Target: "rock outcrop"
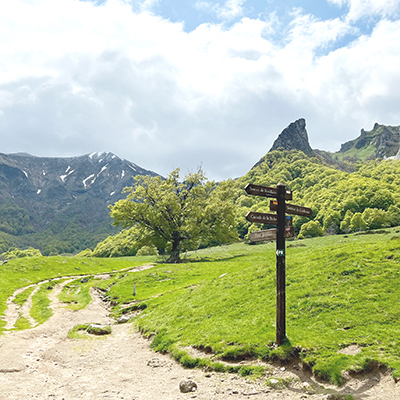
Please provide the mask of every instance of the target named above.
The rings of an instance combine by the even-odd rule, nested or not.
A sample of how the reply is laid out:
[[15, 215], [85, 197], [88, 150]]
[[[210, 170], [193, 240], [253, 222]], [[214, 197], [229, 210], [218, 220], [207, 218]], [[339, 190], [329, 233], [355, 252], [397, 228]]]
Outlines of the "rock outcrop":
[[278, 150], [278, 149], [282, 148], [286, 150], [299, 150], [303, 152], [308, 155], [313, 155], [313, 151], [309, 143], [308, 136], [306, 128], [306, 120], [302, 118], [292, 123], [286, 128], [282, 132], [275, 141], [271, 147], [270, 151]]
[[369, 159], [394, 157], [399, 152], [400, 144], [400, 126], [387, 126], [376, 123], [371, 131], [365, 131], [363, 128], [359, 137], [342, 145], [339, 153], [348, 153], [352, 157], [356, 157], [360, 159], [368, 158]]

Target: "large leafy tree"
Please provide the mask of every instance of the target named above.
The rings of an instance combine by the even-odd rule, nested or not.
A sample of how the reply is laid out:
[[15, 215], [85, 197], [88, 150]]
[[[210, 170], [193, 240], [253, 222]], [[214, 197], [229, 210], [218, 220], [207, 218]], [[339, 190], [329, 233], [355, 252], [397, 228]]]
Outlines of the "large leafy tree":
[[135, 184], [125, 189], [128, 194], [126, 199], [122, 199], [110, 207], [111, 215], [114, 219], [114, 225], [121, 226], [126, 229], [135, 225], [141, 234], [141, 243], [146, 244], [152, 244], [161, 249], [165, 249], [169, 257], [169, 262], [179, 262], [181, 252], [191, 249], [196, 249], [201, 245], [220, 244], [230, 242], [237, 238], [237, 234], [234, 214], [233, 192], [236, 187], [229, 180], [218, 185], [208, 180], [201, 169], [194, 173], [187, 174], [181, 183], [178, 169], [175, 169], [165, 181], [161, 177], [139, 176], [135, 177]]

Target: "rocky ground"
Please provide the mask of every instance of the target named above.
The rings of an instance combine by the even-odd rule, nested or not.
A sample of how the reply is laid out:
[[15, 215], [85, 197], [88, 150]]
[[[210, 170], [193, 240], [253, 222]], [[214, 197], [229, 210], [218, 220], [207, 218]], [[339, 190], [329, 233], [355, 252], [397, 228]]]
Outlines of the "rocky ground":
[[[54, 314], [45, 324], [20, 332], [10, 330], [0, 337], [0, 400], [51, 399], [62, 400], [91, 399], [169, 400], [188, 399], [209, 400], [226, 399], [269, 399], [301, 400], [344, 399], [346, 394], [351, 394], [353, 399], [390, 400], [400, 399], [400, 386], [394, 382], [388, 371], [378, 369], [368, 374], [348, 377], [344, 387], [338, 388], [316, 380], [296, 362], [289, 366], [267, 365], [267, 376], [255, 381], [240, 377], [235, 374], [224, 374], [200, 370], [184, 369], [166, 355], [155, 353], [149, 348], [149, 341], [142, 337], [129, 323], [117, 324], [110, 317], [106, 306], [93, 290], [92, 294], [93, 300], [85, 310], [71, 311], [58, 301], [57, 294], [62, 289], [60, 285], [52, 294], [52, 307]], [[68, 339], [68, 333], [76, 324], [93, 323], [112, 324], [112, 334], [102, 337], [91, 337], [87, 339]], [[30, 302], [18, 311], [10, 300], [6, 316], [7, 328], [11, 330], [19, 312], [28, 315]], [[193, 381], [198, 389], [184, 394], [179, 388], [182, 381]]]

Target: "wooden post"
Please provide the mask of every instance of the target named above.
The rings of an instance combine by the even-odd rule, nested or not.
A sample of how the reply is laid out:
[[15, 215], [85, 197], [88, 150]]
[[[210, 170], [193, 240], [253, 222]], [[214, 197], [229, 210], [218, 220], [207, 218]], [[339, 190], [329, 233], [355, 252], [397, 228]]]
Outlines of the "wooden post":
[[286, 207], [285, 200], [285, 184], [277, 184], [278, 193], [277, 200], [278, 201], [277, 214], [278, 220], [276, 242], [276, 279], [277, 283], [276, 304], [276, 342], [278, 346], [283, 344], [286, 337], [286, 316], [285, 271], [285, 238], [284, 234], [285, 230], [285, 211]]
[[278, 214], [271, 214], [251, 211], [247, 213], [246, 218], [249, 222], [255, 223], [272, 224], [277, 224], [277, 230], [272, 229], [254, 232], [250, 233], [250, 239], [254, 241], [263, 241], [272, 240], [276, 234], [276, 279], [277, 283], [276, 306], [276, 341], [277, 345], [282, 345], [286, 338], [286, 306], [285, 259], [285, 237], [293, 237], [294, 233], [292, 225], [292, 220], [290, 216], [286, 217], [285, 213], [293, 214], [308, 217], [312, 216], [312, 210], [306, 207], [290, 204], [286, 204], [286, 200], [292, 200], [292, 191], [286, 189], [284, 184], [278, 184], [276, 188], [251, 184], [247, 184], [245, 190], [248, 194], [256, 196], [277, 198], [277, 201], [270, 201], [270, 209]]

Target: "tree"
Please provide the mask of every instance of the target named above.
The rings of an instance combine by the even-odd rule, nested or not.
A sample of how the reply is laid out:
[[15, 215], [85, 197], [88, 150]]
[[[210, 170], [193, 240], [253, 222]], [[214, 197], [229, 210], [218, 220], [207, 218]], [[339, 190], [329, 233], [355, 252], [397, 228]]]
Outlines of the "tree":
[[114, 225], [126, 228], [136, 226], [141, 235], [141, 243], [148, 245], [155, 245], [158, 249], [165, 250], [169, 253], [169, 262], [175, 263], [180, 262], [180, 252], [212, 244], [219, 244], [231, 242], [237, 238], [237, 232], [235, 228], [235, 217], [233, 199], [233, 187], [228, 180], [217, 185], [213, 182], [208, 181], [200, 167], [197, 172], [187, 174], [183, 182], [179, 182], [179, 169], [173, 170], [165, 181], [161, 177], [141, 176], [135, 177], [135, 184], [131, 187], [126, 188], [127, 198], [119, 201], [110, 207], [111, 211], [110, 215], [114, 218]]
[[387, 212], [387, 216], [388, 222], [391, 226], [396, 226], [400, 225], [400, 208], [395, 205], [391, 205], [388, 210]]
[[340, 225], [340, 230], [345, 233], [348, 233], [350, 230], [350, 225], [353, 214], [350, 210], [347, 210], [343, 220]]
[[352, 232], [366, 231], [367, 230], [367, 226], [366, 222], [365, 222], [362, 214], [358, 212], [352, 216], [350, 223], [349, 228]]
[[318, 221], [310, 221], [302, 225], [301, 229], [298, 236], [299, 239], [303, 239], [309, 237], [314, 237], [323, 236], [324, 234], [324, 229], [323, 229]]
[[332, 212], [331, 210], [327, 212], [325, 217], [323, 226], [327, 234], [335, 234], [339, 231], [340, 223], [340, 214], [339, 212], [334, 210]]
[[362, 216], [369, 230], [370, 229], [378, 229], [383, 228], [391, 226], [390, 225], [388, 221], [387, 215], [385, 211], [381, 209], [371, 208], [366, 208], [362, 214]]

